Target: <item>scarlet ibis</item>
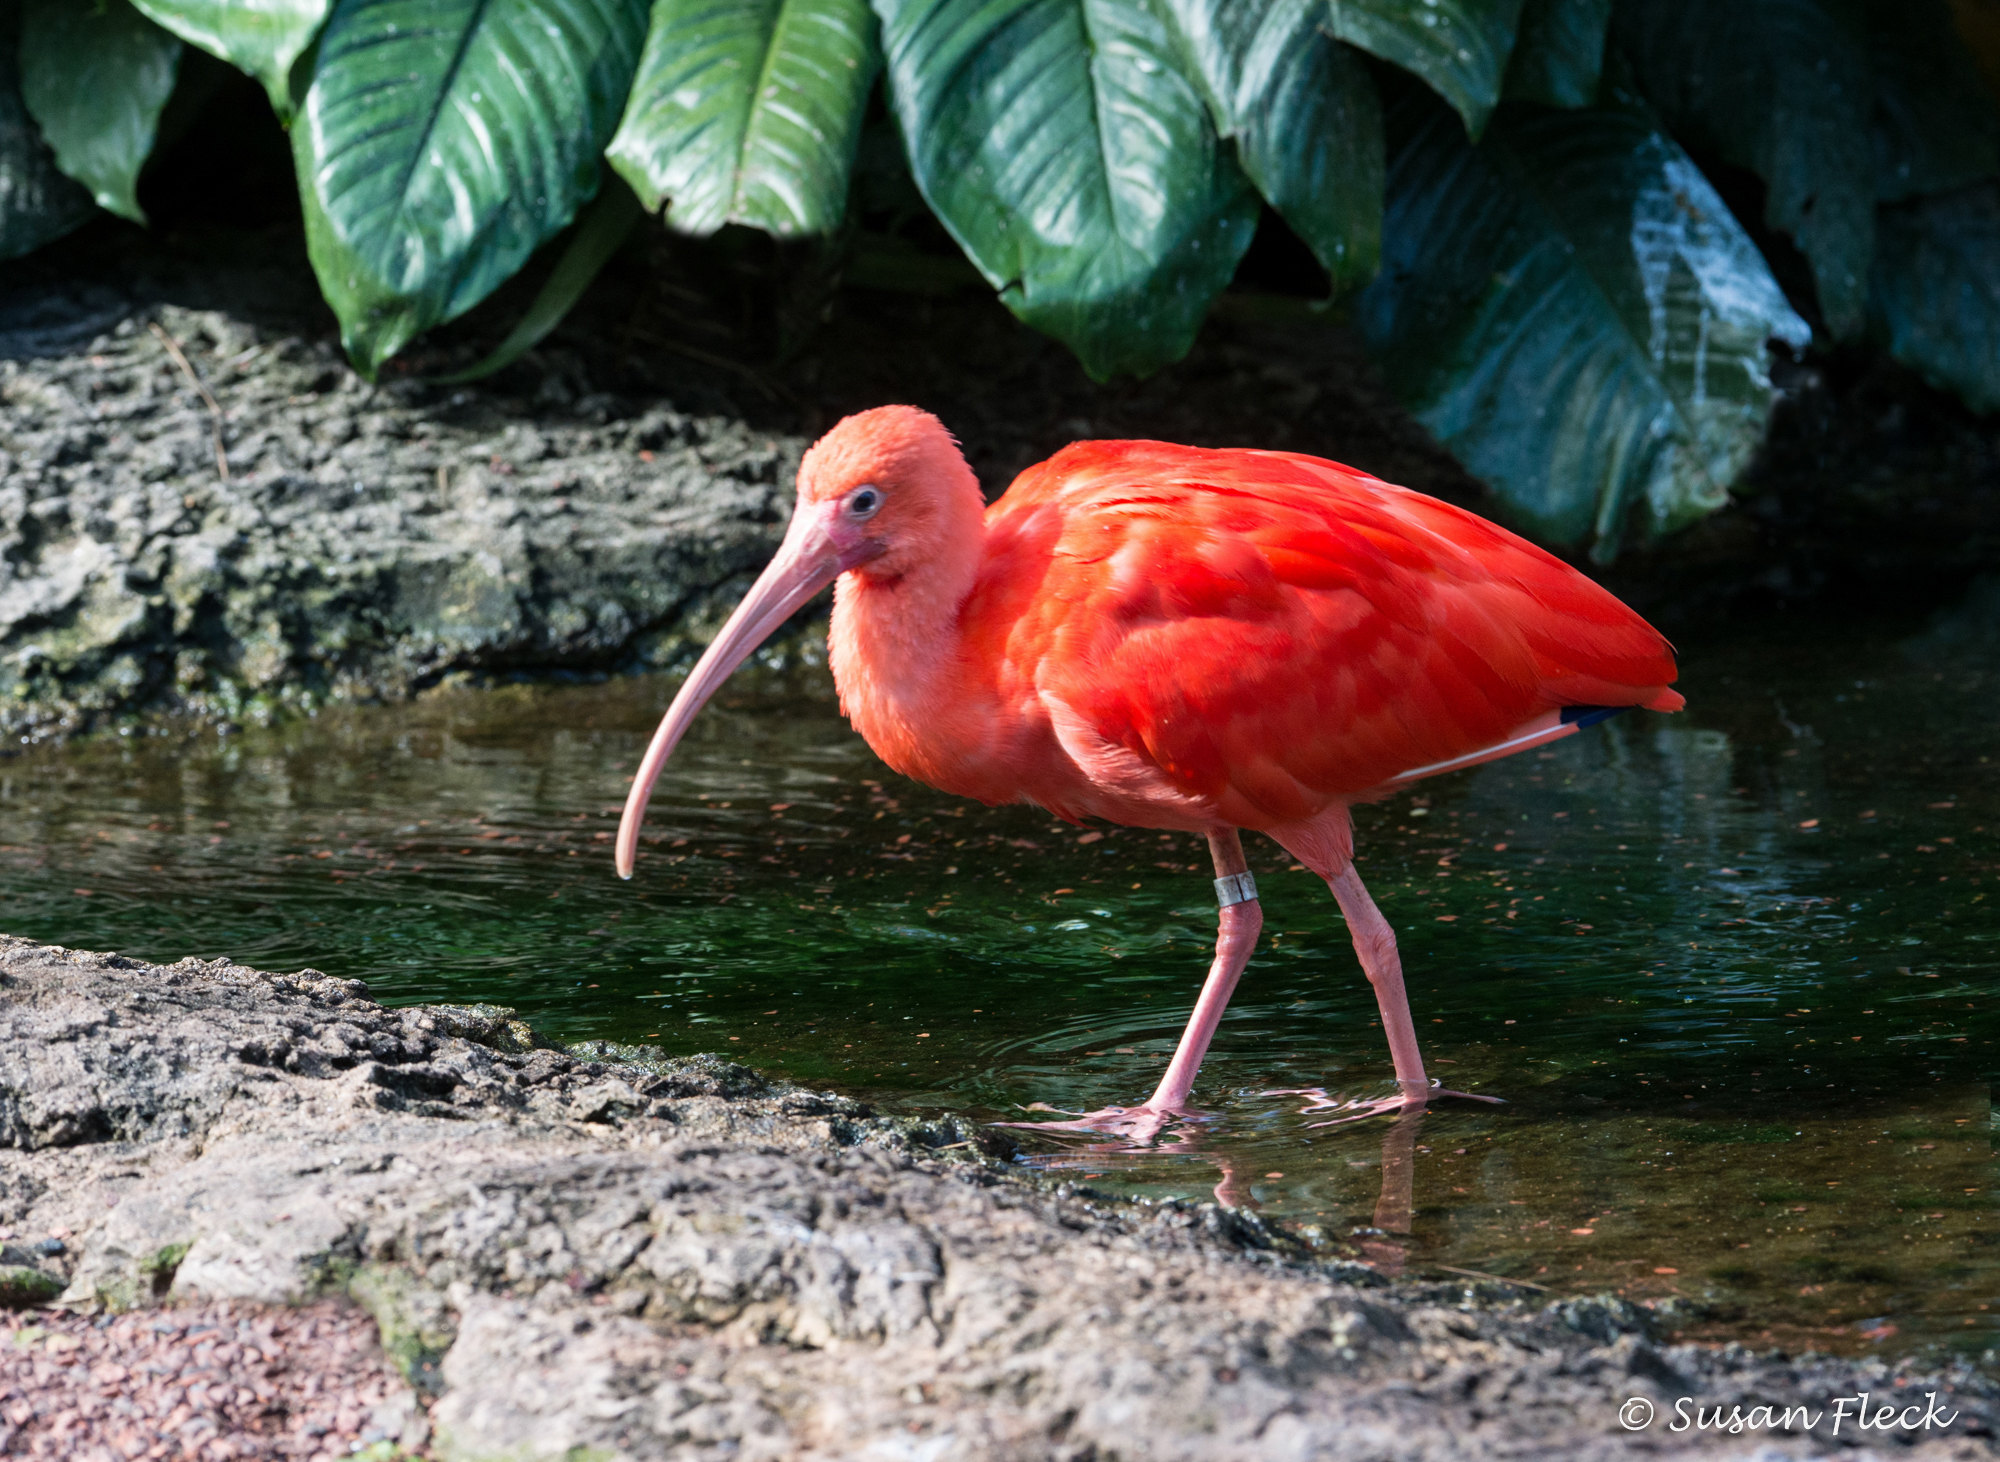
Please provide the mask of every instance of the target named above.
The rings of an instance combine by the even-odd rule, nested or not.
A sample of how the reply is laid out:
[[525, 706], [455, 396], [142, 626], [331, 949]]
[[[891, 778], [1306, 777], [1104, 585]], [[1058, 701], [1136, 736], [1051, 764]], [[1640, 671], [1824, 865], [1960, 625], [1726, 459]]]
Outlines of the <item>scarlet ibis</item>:
[[1174, 1056], [1146, 1104], [1093, 1115], [1156, 1120], [1184, 1110], [1199, 1066], [1261, 930], [1261, 910], [1238, 830], [1263, 831], [1330, 885], [1377, 998], [1399, 1090], [1365, 1110], [1420, 1109], [1430, 1097], [1393, 934], [1353, 868], [1350, 808], [1416, 780], [1547, 744], [1624, 708], [1680, 709], [1672, 647], [1634, 611], [1555, 557], [1469, 512], [1326, 460], [1282, 451], [1201, 449], [1152, 441], [1079, 441], [1025, 471], [990, 508], [954, 439], [932, 414], [892, 405], [844, 418], [803, 456], [791, 524], [777, 553], [673, 699], [633, 780], [615, 849], [620, 876], [632, 876], [640, 824], [654, 781], [691, 720], [728, 675], [789, 616], [834, 581], [829, 657], [844, 713], [881, 759], [901, 774], [991, 805], [1029, 802], [1064, 818], [1206, 834], [1213, 859], [1221, 921], [1214, 962]]

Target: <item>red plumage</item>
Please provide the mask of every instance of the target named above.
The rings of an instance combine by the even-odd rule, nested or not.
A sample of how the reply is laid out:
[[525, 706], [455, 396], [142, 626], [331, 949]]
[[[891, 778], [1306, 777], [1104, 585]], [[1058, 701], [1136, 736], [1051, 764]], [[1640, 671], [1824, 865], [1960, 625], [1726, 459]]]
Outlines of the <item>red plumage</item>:
[[[1027, 688], [1072, 707], [1099, 736], [1155, 766], [1181, 794], [1228, 810], [1236, 826], [1301, 822], [1334, 801], [1361, 799], [1411, 768], [1464, 755], [1502, 740], [1539, 714], [1568, 705], [1679, 707], [1672, 650], [1658, 633], [1590, 579], [1522, 539], [1454, 506], [1310, 456], [1135, 441], [1078, 443], [1023, 473], [985, 515], [985, 546], [977, 578], [959, 613], [961, 698], [977, 702], [1002, 686], [994, 701], [1022, 705]], [[1054, 779], [1022, 767], [1029, 794], [1060, 811], [1081, 812]], [[917, 775], [957, 781], [940, 762], [933, 722]], [[966, 791], [1000, 801], [984, 774]]]

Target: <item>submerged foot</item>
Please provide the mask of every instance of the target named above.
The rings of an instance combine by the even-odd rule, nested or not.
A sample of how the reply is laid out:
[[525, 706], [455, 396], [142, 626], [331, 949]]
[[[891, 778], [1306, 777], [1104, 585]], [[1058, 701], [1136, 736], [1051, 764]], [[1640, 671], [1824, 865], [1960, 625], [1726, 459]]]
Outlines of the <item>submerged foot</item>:
[[1299, 1115], [1313, 1115], [1325, 1112], [1340, 1114], [1325, 1121], [1306, 1124], [1314, 1128], [1348, 1124], [1373, 1118], [1422, 1111], [1431, 1103], [1447, 1097], [1504, 1105], [1502, 1098], [1442, 1088], [1434, 1078], [1427, 1088], [1414, 1088], [1377, 1098], [1340, 1098], [1320, 1088], [1275, 1089], [1260, 1093], [1266, 1096], [1290, 1095], [1308, 1097], [1308, 1103], [1299, 1109]]
[[[1069, 1120], [997, 1122], [994, 1126], [1050, 1132], [1076, 1132], [1123, 1138], [1136, 1147], [1150, 1145], [1172, 1126], [1194, 1120], [1195, 1114], [1185, 1109], [1159, 1108], [1144, 1104], [1132, 1107], [1109, 1107], [1088, 1113], [1068, 1114]], [[1060, 1109], [1036, 1102], [1025, 1110], [1061, 1113]]]

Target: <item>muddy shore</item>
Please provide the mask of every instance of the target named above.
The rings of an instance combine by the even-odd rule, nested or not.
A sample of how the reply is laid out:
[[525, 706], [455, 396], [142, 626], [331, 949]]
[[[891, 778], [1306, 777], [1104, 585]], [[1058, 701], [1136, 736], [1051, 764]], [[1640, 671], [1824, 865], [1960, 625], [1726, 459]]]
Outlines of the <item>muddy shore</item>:
[[[330, 1437], [460, 1461], [551, 1458], [1296, 1459], [1984, 1457], [1994, 1453], [2000, 1386], [1975, 1369], [1665, 1344], [1645, 1310], [1612, 1298], [1551, 1302], [1518, 1286], [1393, 1281], [1237, 1209], [1127, 1203], [1022, 1175], [1003, 1136], [955, 1122], [882, 1118], [850, 1099], [781, 1085], [715, 1057], [667, 1061], [637, 1049], [552, 1049], [495, 1007], [381, 1008], [358, 982], [189, 960], [165, 967], [0, 938], [0, 1209], [16, 1370], [0, 1425], [7, 1455], [46, 1455], [58, 1421], [74, 1443], [161, 1439], [213, 1412], [234, 1415], [246, 1456], [309, 1456]], [[1833, 1399], [1862, 1393], [1915, 1399], [1952, 1423], [1877, 1434], [1835, 1424]], [[1680, 1399], [1705, 1408], [1808, 1407], [1819, 1424], [1737, 1432], [1670, 1428]], [[331, 1373], [371, 1386], [369, 1407], [328, 1419], [310, 1361], [324, 1335]], [[190, 1333], [228, 1342], [198, 1357], [216, 1376], [179, 1383]], [[358, 1307], [375, 1325], [379, 1348], [357, 1355], [346, 1317]], [[1636, 1397], [1657, 1408], [1653, 1427], [1623, 1430], [1618, 1410]]]

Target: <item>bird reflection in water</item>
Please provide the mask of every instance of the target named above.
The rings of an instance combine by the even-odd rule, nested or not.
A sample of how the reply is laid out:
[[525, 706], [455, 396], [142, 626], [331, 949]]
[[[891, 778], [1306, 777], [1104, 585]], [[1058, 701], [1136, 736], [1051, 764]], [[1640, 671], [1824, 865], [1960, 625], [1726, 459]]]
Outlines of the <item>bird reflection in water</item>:
[[[1107, 1159], [1171, 1157], [1212, 1163], [1219, 1176], [1212, 1189], [1214, 1200], [1223, 1207], [1255, 1211], [1259, 1205], [1229, 1138], [1217, 1130], [1221, 1115], [1186, 1107], [1172, 1120], [1146, 1126], [1143, 1132], [1105, 1132], [1068, 1122], [1015, 1122], [996, 1124], [1054, 1135], [1094, 1131], [1099, 1139], [1030, 1158], [1031, 1165], [1048, 1171], [1104, 1166]], [[1426, 1108], [1405, 1109], [1381, 1133], [1380, 1183], [1371, 1223], [1351, 1231], [1361, 1259], [1388, 1277], [1401, 1276], [1408, 1264], [1412, 1235], [1417, 1143]], [[1297, 1115], [1341, 1114], [1308, 1127], [1342, 1126], [1379, 1115], [1378, 1102], [1338, 1097], [1318, 1088], [1269, 1090], [1261, 1095], [1306, 1097]], [[1025, 1110], [1064, 1115], [1048, 1104], [1032, 1103]]]

